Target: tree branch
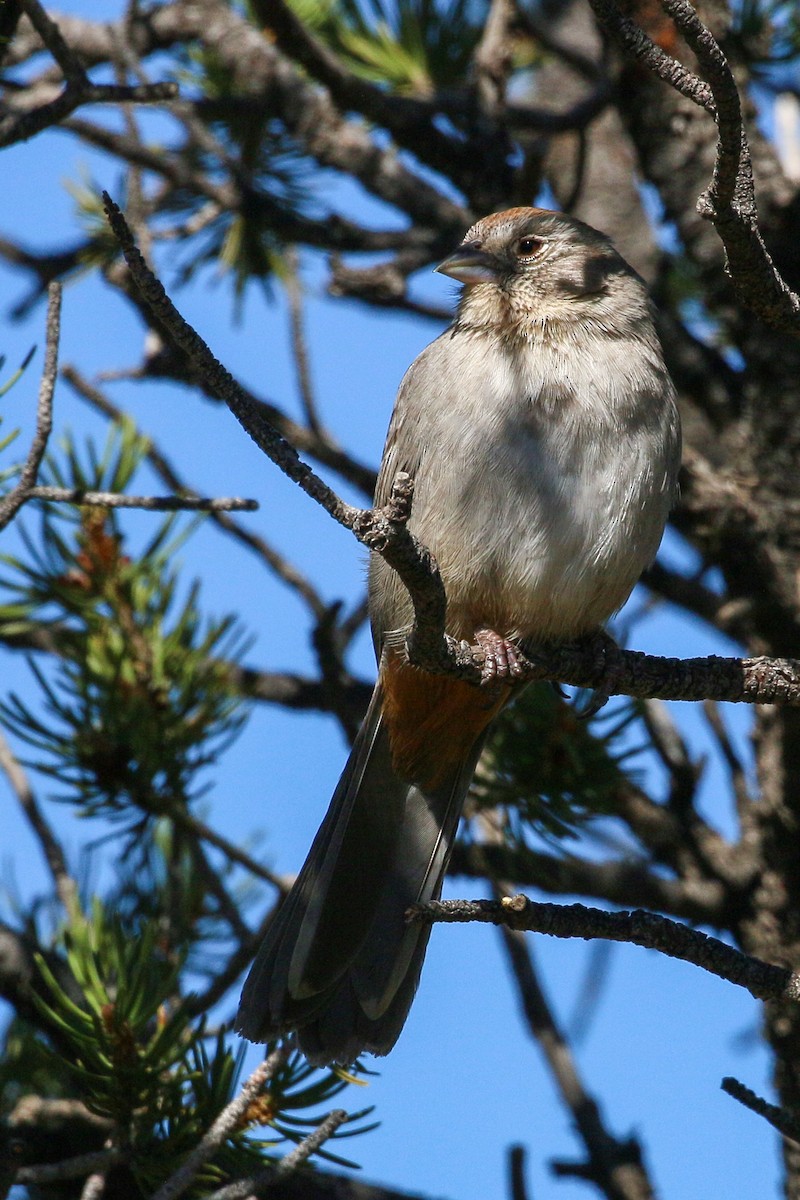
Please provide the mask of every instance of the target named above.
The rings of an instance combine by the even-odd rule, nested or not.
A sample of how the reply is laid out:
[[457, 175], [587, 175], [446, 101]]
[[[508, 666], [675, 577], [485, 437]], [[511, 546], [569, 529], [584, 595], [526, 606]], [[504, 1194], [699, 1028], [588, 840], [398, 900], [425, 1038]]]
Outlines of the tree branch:
[[249, 1178], [235, 1182], [217, 1190], [209, 1196], [209, 1200], [248, 1200], [252, 1197], [272, 1192], [276, 1181], [292, 1173], [327, 1141], [347, 1118], [347, 1113], [340, 1109], [332, 1112], [288, 1154], [275, 1165]]
[[643, 1165], [641, 1147], [634, 1137], [621, 1142], [606, 1129], [598, 1103], [583, 1085], [569, 1046], [557, 1024], [540, 983], [523, 934], [505, 925], [500, 925], [502, 940], [518, 990], [523, 1013], [530, 1031], [540, 1047], [563, 1103], [568, 1107], [587, 1152], [587, 1162], [578, 1164], [559, 1164], [554, 1168], [559, 1175], [575, 1175], [592, 1181], [608, 1200], [652, 1200], [653, 1191]]
[[60, 283], [51, 283], [48, 288], [48, 305], [46, 323], [46, 343], [44, 364], [38, 399], [35, 434], [27, 457], [15, 486], [0, 502], [0, 530], [6, 527], [29, 497], [30, 491], [35, 485], [52, 428], [52, 407], [56, 378], [60, 331], [60, 321], [62, 289]]
[[449, 868], [449, 875], [485, 879], [487, 874], [512, 882], [515, 887], [530, 887], [551, 895], [570, 896], [581, 895], [619, 905], [646, 907], [697, 923], [722, 927], [725, 923], [727, 890], [718, 880], [665, 878], [651, 869], [647, 862], [638, 859], [590, 861], [568, 854], [551, 855], [526, 847], [516, 847], [505, 844], [473, 846], [458, 841], [454, 849]]
[[[250, 1107], [259, 1097], [265, 1086], [287, 1059], [290, 1049], [289, 1044], [284, 1044], [263, 1060], [247, 1079], [237, 1095], [228, 1103], [178, 1169], [165, 1182], [153, 1196], [151, 1200], [175, 1200], [186, 1192], [203, 1166], [241, 1123]], [[243, 1191], [242, 1196], [250, 1194]]]
[[408, 919], [434, 923], [482, 922], [564, 938], [598, 938], [636, 944], [693, 964], [737, 986], [745, 988], [758, 1000], [788, 999], [800, 1003], [800, 974], [753, 958], [718, 940], [682, 924], [643, 910], [607, 912], [577, 904], [565, 906], [534, 902], [521, 895], [502, 901], [441, 901], [411, 906]]
[[202, 511], [206, 512], [255, 511], [260, 507], [256, 500], [234, 497], [208, 498], [184, 496], [138, 496], [120, 493], [87, 491], [80, 489], [44, 486], [35, 486], [28, 491], [26, 498], [109, 508], [133, 508], [151, 511]]
[[763, 1118], [782, 1135], [800, 1144], [800, 1121], [797, 1116], [779, 1107], [769, 1103], [733, 1077], [724, 1077], [721, 1083], [722, 1090]]
[[8, 742], [0, 730], [0, 767], [6, 775], [10, 785], [38, 841], [54, 882], [57, 895], [66, 913], [73, 917], [80, 907], [77, 884], [69, 871], [64, 850], [42, 813], [24, 770], [12, 752]]
[[755, 704], [776, 703], [794, 706], [800, 705], [800, 660], [762, 657], [740, 659], [711, 656], [689, 659], [650, 656], [639, 652], [606, 647], [599, 658], [588, 643], [577, 643], [554, 647], [536, 647], [521, 664], [521, 678], [528, 682], [540, 679], [556, 680], [573, 686], [596, 689], [602, 686], [607, 672], [612, 677], [614, 693], [643, 698], [690, 701], [706, 699]]
[[0, 119], [0, 148], [30, 139], [36, 134], [61, 122], [79, 107], [87, 104], [142, 103], [157, 103], [174, 98], [177, 94], [177, 85], [172, 83], [157, 83], [142, 85], [94, 84], [88, 81], [81, 84], [68, 84], [57, 97], [30, 111], [16, 114], [12, 111]]
[[661, 0], [662, 7], [670, 15], [695, 54], [706, 78], [705, 82], [653, 43], [641, 29], [619, 13], [615, 0], [589, 0], [599, 23], [631, 53], [663, 80], [715, 118], [719, 135], [712, 183], [698, 200], [698, 212], [714, 225], [726, 250], [728, 272], [739, 296], [747, 306], [775, 329], [792, 330], [800, 329], [800, 297], [786, 284], [767, 250], [757, 225], [757, 215], [749, 148], [743, 123], [738, 89], [722, 50], [687, 0]]
[[[273, 427], [175, 308], [158, 279], [148, 268], [134, 242], [123, 214], [105, 192], [106, 214], [140, 292], [156, 319], [202, 375], [209, 390], [226, 404], [259, 447], [296, 484], [369, 549], [381, 555], [398, 574], [410, 593], [416, 618], [405, 643], [410, 662], [423, 669], [481, 683], [482, 654], [445, 636], [446, 596], [434, 556], [408, 530], [414, 482], [406, 473], [398, 474], [386, 509], [361, 510], [343, 502], [299, 457], [296, 450]], [[640, 697], [679, 700], [709, 699], [753, 703], [778, 703], [800, 706], [800, 661], [773, 658], [725, 659], [714, 656], [685, 660], [655, 657], [611, 647], [604, 640], [599, 654], [597, 643], [587, 638], [578, 644], [530, 649], [520, 664], [520, 683], [546, 679], [597, 690], [610, 678], [616, 693]]]

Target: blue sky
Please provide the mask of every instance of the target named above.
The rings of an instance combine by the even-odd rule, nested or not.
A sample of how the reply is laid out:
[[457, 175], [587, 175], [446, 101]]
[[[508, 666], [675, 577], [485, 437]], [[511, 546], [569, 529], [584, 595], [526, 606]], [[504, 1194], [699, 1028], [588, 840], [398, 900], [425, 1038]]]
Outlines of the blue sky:
[[[452, 1200], [505, 1195], [506, 1148], [517, 1141], [528, 1147], [528, 1177], [535, 1200], [577, 1200], [593, 1194], [584, 1186], [552, 1179], [547, 1160], [581, 1155], [534, 1045], [523, 1035], [496, 933], [483, 925], [435, 929], [417, 1001], [399, 1044], [366, 1090], [345, 1098], [351, 1109], [375, 1103], [380, 1129], [345, 1146], [369, 1179]], [[576, 1051], [585, 1084], [599, 1101], [613, 1133], [640, 1135], [660, 1195], [678, 1197], [726, 1194], [761, 1200], [777, 1192], [776, 1141], [768, 1127], [718, 1090], [721, 1077], [734, 1073], [759, 1092], [768, 1089], [766, 1054], [753, 1042], [758, 1007], [746, 994], [681, 963], [627, 945], [612, 949], [608, 975], [590, 1028]], [[175, 461], [189, 484], [206, 493], [256, 496], [261, 511], [242, 518], [300, 565], [329, 598], [358, 596], [365, 565], [361, 549], [262, 457], [229, 414], [177, 386], [150, 383], [112, 385], [110, 393]], [[299, 868], [347, 753], [334, 721], [258, 706], [243, 735], [210, 774], [215, 785], [204, 802], [207, 818], [229, 837], [244, 842], [260, 831], [259, 853], [281, 872]], [[319, 261], [309, 257], [304, 268], [313, 377], [323, 417], [341, 441], [368, 462], [377, 462], [397, 385], [409, 361], [439, 332], [434, 324], [324, 298]], [[206, 525], [182, 553], [188, 575], [203, 578], [203, 606], [215, 615], [236, 611], [255, 641], [247, 660], [269, 669], [311, 669], [307, 621], [301, 604], [252, 559]], [[0, 233], [41, 248], [56, 248], [75, 234], [77, 217], [64, 181], [87, 175], [120, 196], [120, 170], [116, 164], [54, 131], [0, 155]], [[300, 412], [288, 350], [286, 307], [278, 288], [267, 301], [253, 288], [235, 325], [229, 282], [207, 271], [176, 297], [179, 306], [236, 376], [292, 413]], [[138, 318], [95, 277], [85, 276], [65, 290], [61, 362], [77, 364], [86, 375], [138, 362], [143, 334]], [[687, 656], [736, 650], [663, 606], [635, 626], [631, 644], [642, 650]], [[1, 779], [2, 875], [28, 897], [48, 887], [36, 847]], [[583, 983], [591, 947], [537, 938], [533, 948], [558, 1015], [568, 1016]], [[43, 345], [44, 309], [39, 305], [24, 323], [10, 324], [5, 314], [24, 288], [22, 277], [3, 268], [0, 272], [0, 350], [13, 368], [34, 342]], [[3, 428], [22, 426], [24, 447], [33, 427], [41, 348], [27, 376], [2, 401]], [[56, 430], [70, 429], [79, 437], [102, 434], [102, 425], [63, 384], [56, 394]], [[724, 774], [712, 763], [703, 788], [704, 813], [730, 830]], [[48, 805], [48, 813], [73, 855], [90, 831], [62, 806]], [[678, 705], [674, 713], [696, 755], [710, 747], [694, 706]], [[5, 687], [34, 695], [22, 659], [4, 656]], [[453, 284], [432, 274], [420, 284], [444, 306], [453, 302]], [[749, 713], [724, 706], [744, 752]], [[365, 676], [372, 671], [371, 649], [363, 636], [351, 662]], [[131, 538], [142, 537], [155, 519], [138, 513], [130, 518]], [[672, 560], [685, 561], [687, 550], [673, 537], [666, 548]], [[163, 281], [170, 287], [178, 264], [162, 259]], [[70, 10], [96, 16], [99, 6], [74, 0]], [[13, 552], [18, 543], [13, 530], [4, 535], [0, 550]], [[471, 894], [457, 879], [448, 894]], [[658, 773], [647, 776], [657, 793]]]

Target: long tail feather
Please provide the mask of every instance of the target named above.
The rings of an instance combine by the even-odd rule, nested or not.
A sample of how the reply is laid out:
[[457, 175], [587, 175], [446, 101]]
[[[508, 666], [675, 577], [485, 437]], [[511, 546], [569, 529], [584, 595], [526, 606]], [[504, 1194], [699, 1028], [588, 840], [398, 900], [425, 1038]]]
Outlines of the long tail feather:
[[300, 1047], [312, 1062], [350, 1064], [365, 1050], [385, 1055], [398, 1037], [415, 994], [429, 935], [429, 927], [407, 925], [403, 914], [412, 903], [438, 897], [464, 801], [484, 737], [479, 737], [464, 761], [456, 764], [434, 788], [423, 790], [401, 778], [393, 767], [382, 710], [382, 691], [379, 683], [328, 811], [297, 880], [273, 921], [243, 990], [235, 1027], [252, 1041], [266, 1041], [290, 1030], [297, 1030]]

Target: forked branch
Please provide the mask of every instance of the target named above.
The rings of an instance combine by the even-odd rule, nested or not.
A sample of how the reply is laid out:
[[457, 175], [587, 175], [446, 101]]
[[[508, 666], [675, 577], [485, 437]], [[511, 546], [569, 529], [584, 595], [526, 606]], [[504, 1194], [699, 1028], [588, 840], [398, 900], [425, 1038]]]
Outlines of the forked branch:
[[757, 225], [757, 213], [749, 147], [736, 82], [720, 45], [687, 0], [661, 0], [662, 9], [670, 16], [697, 59], [703, 79], [655, 44], [640, 27], [620, 12], [616, 0], [589, 0], [598, 22], [630, 54], [677, 91], [708, 112], [717, 124], [718, 140], [713, 177], [707, 190], [698, 198], [697, 211], [714, 225], [726, 251], [728, 275], [743, 302], [774, 329], [800, 329], [800, 296], [789, 287], [772, 260]]
[[[136, 284], [157, 323], [189, 359], [208, 391], [226, 404], [261, 450], [295, 483], [370, 550], [382, 556], [399, 575], [409, 592], [416, 617], [406, 639], [406, 651], [412, 664], [434, 673], [453, 675], [479, 685], [482, 679], [483, 654], [479, 648], [456, 642], [445, 634], [446, 595], [434, 555], [407, 529], [413, 497], [413, 481], [406, 473], [397, 474], [387, 506], [364, 510], [345, 503], [304, 461], [277, 431], [179, 313], [138, 250], [124, 216], [116, 204], [104, 193], [105, 210]], [[610, 683], [615, 693], [675, 700], [709, 699], [753, 703], [777, 703], [800, 706], [800, 661], [765, 658], [743, 659], [710, 657], [686, 660], [654, 657], [610, 646], [606, 638], [599, 647], [592, 639], [569, 645], [528, 648], [528, 658], [521, 658], [521, 681], [550, 680], [600, 690]]]

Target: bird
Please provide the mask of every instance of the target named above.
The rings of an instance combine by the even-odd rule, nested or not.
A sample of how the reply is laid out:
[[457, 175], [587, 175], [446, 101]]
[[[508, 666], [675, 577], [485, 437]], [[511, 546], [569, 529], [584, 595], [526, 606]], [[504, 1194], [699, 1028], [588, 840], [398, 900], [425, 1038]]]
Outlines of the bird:
[[462, 287], [453, 324], [415, 359], [402, 380], [390, 422], [375, 494], [376, 507], [386, 503], [398, 472], [406, 472], [415, 480], [410, 530], [436, 557], [447, 596], [446, 633], [483, 651], [483, 686], [410, 666], [402, 646], [414, 618], [409, 594], [380, 555], [371, 554], [367, 595], [379, 673], [367, 712], [306, 862], [273, 919], [244, 986], [235, 1026], [250, 1041], [267, 1042], [291, 1033], [310, 1064], [350, 1066], [364, 1054], [387, 1055], [403, 1029], [419, 980], [431, 927], [405, 919], [409, 905], [438, 899], [467, 792], [491, 722], [515, 694], [519, 646], [561, 642], [596, 633], [623, 604], [657, 551], [677, 489], [682, 440], [674, 387], [664, 361], [646, 285], [603, 234], [567, 214], [522, 206], [482, 218], [436, 269]]

